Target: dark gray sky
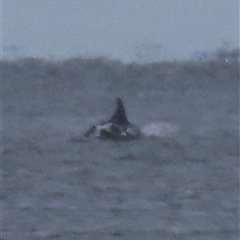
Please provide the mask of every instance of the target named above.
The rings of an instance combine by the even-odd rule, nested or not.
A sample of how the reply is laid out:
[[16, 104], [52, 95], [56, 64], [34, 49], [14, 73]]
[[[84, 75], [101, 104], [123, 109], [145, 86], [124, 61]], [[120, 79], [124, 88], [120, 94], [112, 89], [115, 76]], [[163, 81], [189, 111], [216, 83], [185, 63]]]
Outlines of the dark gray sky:
[[141, 58], [148, 60], [152, 58], [169, 59], [176, 59], [187, 58], [197, 51], [213, 51], [221, 47], [234, 48], [239, 46], [239, 0], [2, 0], [2, 15], [3, 57], [24, 56], [44, 57], [57, 59], [81, 55], [91, 57], [102, 55], [128, 61], [137, 60]]

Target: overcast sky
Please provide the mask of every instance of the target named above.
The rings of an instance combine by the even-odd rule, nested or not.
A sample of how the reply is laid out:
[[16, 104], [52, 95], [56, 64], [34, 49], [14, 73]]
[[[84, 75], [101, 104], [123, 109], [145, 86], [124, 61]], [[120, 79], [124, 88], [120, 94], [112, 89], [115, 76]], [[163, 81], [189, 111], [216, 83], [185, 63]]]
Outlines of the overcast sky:
[[26, 56], [43, 57], [56, 59], [80, 56], [92, 57], [102, 55], [127, 61], [131, 61], [145, 58], [146, 60], [157, 59], [178, 59], [187, 58], [197, 51], [213, 51], [221, 47], [230, 48], [236, 48], [239, 44], [239, 0], [2, 0], [2, 36], [3, 58], [17, 56]]

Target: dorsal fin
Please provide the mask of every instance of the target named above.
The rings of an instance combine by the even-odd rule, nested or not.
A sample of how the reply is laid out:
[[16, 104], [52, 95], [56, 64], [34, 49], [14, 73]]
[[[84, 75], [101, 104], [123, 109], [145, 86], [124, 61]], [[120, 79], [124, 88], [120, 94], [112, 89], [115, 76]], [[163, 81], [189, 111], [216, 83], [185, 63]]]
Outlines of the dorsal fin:
[[117, 98], [116, 101], [117, 106], [114, 114], [109, 121], [115, 124], [120, 125], [127, 125], [129, 123], [127, 119], [125, 109], [123, 105], [123, 103], [121, 99], [122, 98]]

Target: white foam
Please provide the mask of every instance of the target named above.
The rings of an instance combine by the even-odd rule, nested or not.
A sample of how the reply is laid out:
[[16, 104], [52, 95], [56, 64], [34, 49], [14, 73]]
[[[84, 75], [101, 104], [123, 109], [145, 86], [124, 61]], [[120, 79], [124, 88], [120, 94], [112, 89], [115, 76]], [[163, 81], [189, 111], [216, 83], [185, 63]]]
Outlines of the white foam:
[[178, 127], [177, 126], [167, 122], [154, 122], [149, 124], [144, 127], [143, 126], [142, 132], [148, 137], [163, 137], [170, 136], [174, 134], [178, 131]]

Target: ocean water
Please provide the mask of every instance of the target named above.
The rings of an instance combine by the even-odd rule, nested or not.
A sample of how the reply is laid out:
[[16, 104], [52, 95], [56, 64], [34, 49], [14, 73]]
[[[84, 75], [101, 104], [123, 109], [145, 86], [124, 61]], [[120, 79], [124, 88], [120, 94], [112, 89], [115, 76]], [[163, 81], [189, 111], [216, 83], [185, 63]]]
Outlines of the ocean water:
[[[96, 59], [86, 59], [78, 58], [52, 62], [39, 59], [30, 58], [1, 62], [2, 79], [2, 155], [1, 174], [2, 178], [1, 205], [2, 214], [1, 239], [8, 240], [72, 239], [91, 240], [110, 240], [114, 239], [129, 240], [155, 239], [212, 240], [239, 240], [239, 64], [218, 61], [194, 62], [166, 62], [147, 64], [127, 64], [102, 58]], [[82, 138], [82, 134], [93, 124], [110, 117], [115, 107], [114, 102], [116, 97], [121, 97], [124, 102], [129, 120], [138, 125], [144, 133], [144, 137], [140, 140], [124, 142]]]

